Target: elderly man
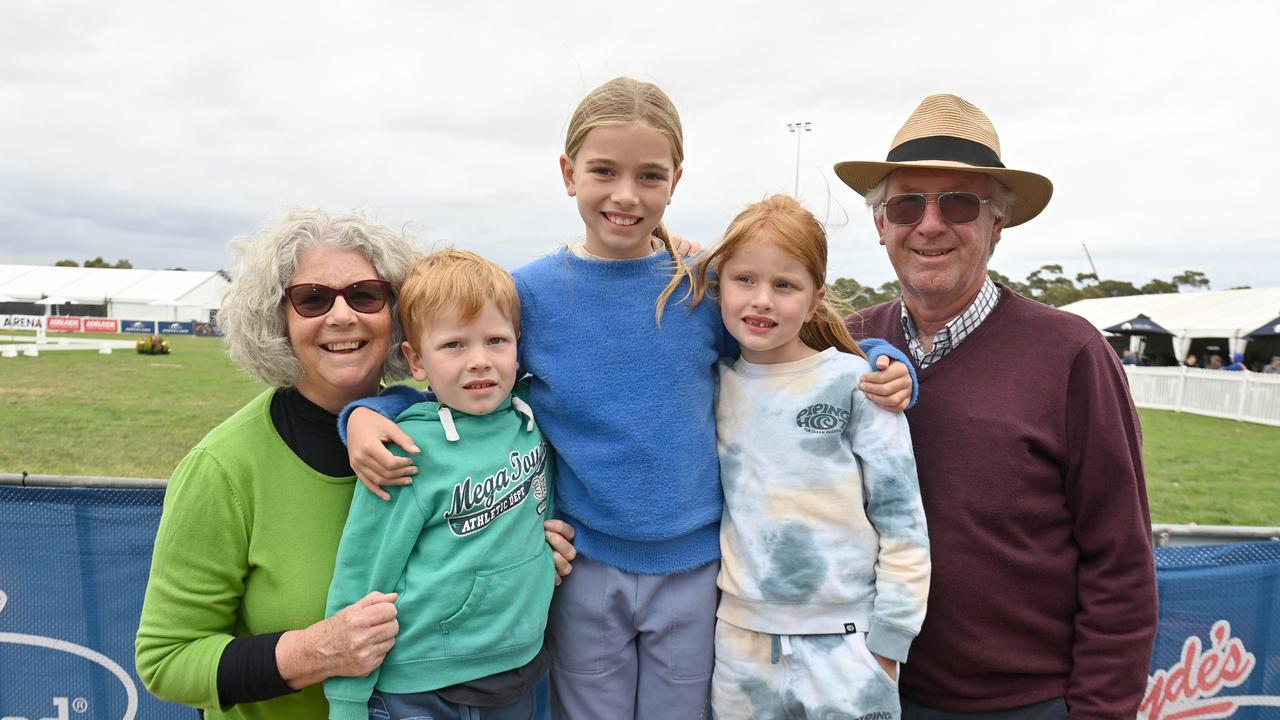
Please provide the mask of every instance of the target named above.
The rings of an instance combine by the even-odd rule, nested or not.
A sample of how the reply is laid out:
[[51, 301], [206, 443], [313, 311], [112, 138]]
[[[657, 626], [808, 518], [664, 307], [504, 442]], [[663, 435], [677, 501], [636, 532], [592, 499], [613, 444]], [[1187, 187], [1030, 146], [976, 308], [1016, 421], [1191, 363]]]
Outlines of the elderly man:
[[1053, 185], [1041, 175], [1004, 168], [996, 131], [982, 110], [953, 95], [926, 97], [895, 138], [886, 162], [845, 162], [835, 165], [840, 179], [864, 196], [902, 287], [902, 298], [868, 309], [847, 321], [856, 337], [885, 337], [912, 356], [919, 369], [920, 401], [909, 417], [934, 558], [927, 617], [900, 676], [904, 718], [1133, 718], [1143, 695], [1157, 621], [1155, 579], [1139, 426], [1120, 363], [1098, 331], [1081, 318], [1038, 304], [989, 279], [986, 266], [1004, 230], [1032, 219], [1048, 204]]

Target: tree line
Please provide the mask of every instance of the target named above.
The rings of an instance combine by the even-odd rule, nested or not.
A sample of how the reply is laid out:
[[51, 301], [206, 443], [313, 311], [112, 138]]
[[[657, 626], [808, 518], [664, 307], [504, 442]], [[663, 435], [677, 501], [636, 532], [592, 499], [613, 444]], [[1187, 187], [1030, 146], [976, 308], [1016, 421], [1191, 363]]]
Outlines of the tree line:
[[[1025, 282], [1014, 280], [992, 269], [987, 270], [993, 280], [1005, 284], [1020, 294], [1055, 307], [1086, 299], [1205, 290], [1210, 288], [1210, 281], [1203, 272], [1189, 269], [1167, 280], [1153, 279], [1141, 286], [1122, 280], [1101, 280], [1095, 273], [1077, 273], [1073, 279], [1065, 274], [1060, 264], [1046, 264], [1028, 274]], [[898, 298], [901, 294], [901, 285], [897, 279], [886, 282], [875, 288], [863, 285], [852, 278], [839, 278], [829, 285], [833, 295], [853, 309], [860, 309]]]
[[[103, 268], [126, 269], [131, 269], [134, 267], [128, 259], [119, 259], [113, 264], [105, 260], [101, 255], [93, 259], [84, 261], [83, 267], [88, 268]], [[73, 259], [64, 259], [54, 262], [52, 266], [61, 267], [81, 267], [80, 263]], [[172, 270], [183, 271], [185, 268], [180, 267], [170, 268]]]

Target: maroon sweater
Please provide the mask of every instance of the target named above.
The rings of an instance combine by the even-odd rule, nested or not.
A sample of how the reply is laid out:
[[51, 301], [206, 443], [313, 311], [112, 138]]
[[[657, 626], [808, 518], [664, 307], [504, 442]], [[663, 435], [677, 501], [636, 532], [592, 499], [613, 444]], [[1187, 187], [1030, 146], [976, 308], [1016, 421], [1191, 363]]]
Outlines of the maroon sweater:
[[[1072, 718], [1134, 718], [1144, 692], [1157, 622], [1155, 577], [1148, 505], [1142, 468], [1140, 428], [1120, 363], [1099, 332], [1082, 318], [1036, 303], [1002, 286], [1001, 300], [989, 316], [944, 359], [919, 372], [920, 401], [908, 414], [929, 531], [933, 566], [927, 616], [901, 675], [902, 694], [920, 703], [952, 712], [993, 711], [1065, 696]], [[897, 300], [852, 316], [847, 323], [855, 337], [883, 337], [907, 353]]]

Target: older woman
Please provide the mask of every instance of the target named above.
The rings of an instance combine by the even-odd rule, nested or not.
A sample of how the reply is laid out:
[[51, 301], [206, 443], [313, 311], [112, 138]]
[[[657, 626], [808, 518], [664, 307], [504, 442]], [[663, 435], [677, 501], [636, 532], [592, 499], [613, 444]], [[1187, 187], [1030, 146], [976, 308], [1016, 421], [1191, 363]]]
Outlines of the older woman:
[[169, 482], [137, 639], [137, 668], [148, 689], [162, 699], [203, 708], [207, 718], [325, 718], [328, 710], [320, 683], [327, 677], [366, 674], [380, 663], [397, 633], [394, 596], [374, 592], [326, 620], [325, 600], [356, 479], [336, 431], [336, 415], [347, 402], [377, 393], [380, 379], [406, 376], [392, 292], [419, 253], [395, 231], [357, 216], [297, 210], [257, 237], [236, 244], [240, 261], [220, 314], [233, 362], [271, 386], [203, 439], [178, 466]]

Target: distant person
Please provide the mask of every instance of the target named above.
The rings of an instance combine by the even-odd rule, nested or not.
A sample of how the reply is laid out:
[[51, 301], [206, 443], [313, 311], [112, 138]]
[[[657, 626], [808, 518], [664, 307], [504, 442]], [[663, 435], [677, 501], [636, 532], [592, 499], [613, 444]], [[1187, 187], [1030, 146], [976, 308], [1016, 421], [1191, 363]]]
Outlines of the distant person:
[[1262, 369], [1262, 373], [1267, 374], [1275, 374], [1280, 373], [1280, 356], [1273, 356], [1269, 364]]
[[866, 199], [880, 240], [901, 283], [903, 297], [856, 313], [846, 321], [854, 336], [882, 336], [910, 354], [919, 368], [920, 402], [908, 414], [930, 540], [933, 573], [927, 615], [901, 672], [902, 720], [975, 719], [1134, 718], [1144, 695], [1157, 623], [1155, 571], [1138, 420], [1118, 357], [1096, 328], [1080, 317], [1035, 302], [988, 278], [988, 263], [1005, 229], [1033, 219], [1048, 203], [1053, 187], [1045, 176], [1005, 167], [995, 127], [979, 108], [951, 94], [926, 97], [896, 136], [885, 161], [839, 162], [836, 175]]
[[1135, 366], [1142, 365], [1136, 353], [1130, 349], [1124, 352], [1122, 360], [1122, 364]]
[[1208, 369], [1213, 370], [1223, 370], [1223, 358], [1217, 354], [1212, 354], [1209, 359]]
[[1190, 353], [1185, 357], [1184, 366], [1188, 368], [1199, 368], [1197, 355]]
[[1245, 363], [1245, 354], [1237, 352], [1232, 355], [1233, 362], [1224, 368], [1222, 368], [1228, 371], [1247, 372], [1250, 371]]

